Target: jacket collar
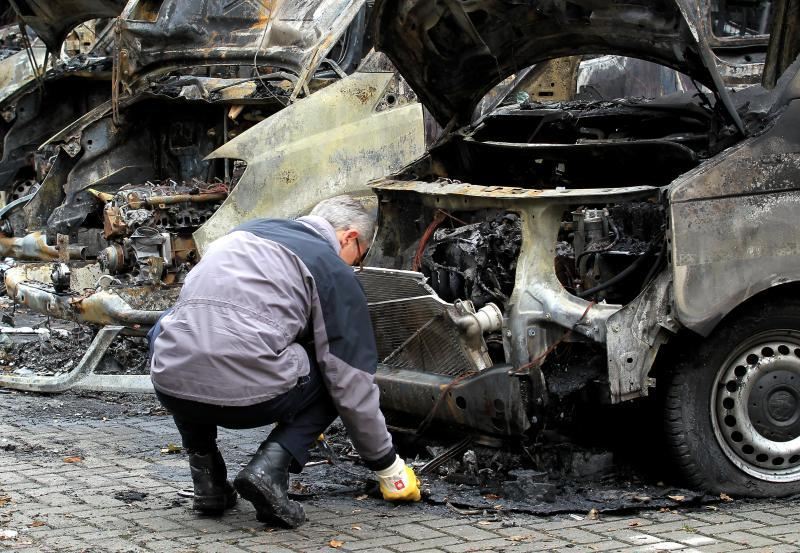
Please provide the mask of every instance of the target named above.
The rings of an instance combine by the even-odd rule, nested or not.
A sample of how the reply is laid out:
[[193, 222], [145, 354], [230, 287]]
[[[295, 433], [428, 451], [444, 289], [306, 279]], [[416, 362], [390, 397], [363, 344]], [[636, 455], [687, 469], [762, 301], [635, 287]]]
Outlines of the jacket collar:
[[297, 221], [305, 225], [321, 236], [323, 238], [330, 244], [338, 255], [340, 253], [341, 247], [336, 236], [335, 230], [329, 222], [322, 217], [310, 215], [298, 218]]

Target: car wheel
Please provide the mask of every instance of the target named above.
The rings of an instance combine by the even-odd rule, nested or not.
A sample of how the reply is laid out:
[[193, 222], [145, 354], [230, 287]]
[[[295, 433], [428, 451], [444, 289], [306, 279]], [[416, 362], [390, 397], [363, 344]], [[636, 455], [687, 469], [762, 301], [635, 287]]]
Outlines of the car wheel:
[[800, 493], [800, 301], [793, 300], [782, 303], [762, 305], [727, 322], [679, 362], [671, 376], [666, 392], [665, 419], [667, 439], [680, 467], [692, 485], [714, 492], [757, 497], [790, 495]]

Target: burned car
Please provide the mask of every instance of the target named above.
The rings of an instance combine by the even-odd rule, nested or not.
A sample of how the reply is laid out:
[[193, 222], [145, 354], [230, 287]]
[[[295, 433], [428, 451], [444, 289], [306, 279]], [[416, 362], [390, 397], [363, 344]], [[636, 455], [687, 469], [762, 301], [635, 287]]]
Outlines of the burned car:
[[[792, 2], [772, 2], [775, 24], [762, 85], [733, 92], [724, 85], [696, 4], [679, 0], [625, 3], [612, 1], [454, 4], [425, 0], [387, 0], [376, 4], [376, 39], [447, 133], [422, 158], [373, 185], [380, 206], [379, 232], [360, 275], [367, 293], [382, 362], [378, 372], [383, 407], [394, 421], [462, 427], [484, 435], [522, 436], [545, 428], [564, 389], [594, 393], [598, 402], [622, 403], [656, 391], [665, 398], [664, 419], [671, 448], [690, 483], [711, 491], [760, 496], [800, 492], [800, 336], [798, 251], [793, 213], [797, 210], [800, 75], [797, 71], [797, 21], [790, 20]], [[486, 92], [520, 67], [567, 55], [610, 54], [641, 58], [680, 71], [697, 84], [694, 91], [650, 100], [627, 98], [611, 101], [531, 102], [501, 107], [471, 125], [470, 115]]]
[[[365, 32], [369, 6], [363, 1], [329, 0], [284, 3], [274, 7], [243, 3], [232, 7], [211, 0], [194, 2], [130, 0], [112, 26], [110, 96], [46, 138], [35, 152], [49, 163], [35, 193], [1, 210], [0, 254], [22, 260], [62, 261], [58, 271], [28, 263], [6, 273], [10, 294], [22, 304], [56, 317], [98, 324], [148, 325], [175, 299], [181, 280], [200, 257], [193, 233], [206, 237], [228, 231], [232, 221], [262, 215], [265, 195], [286, 214], [301, 212], [321, 199], [340, 192], [366, 190], [366, 181], [401, 167], [424, 152], [423, 113], [412, 92], [382, 55], [371, 53]], [[69, 28], [55, 16], [61, 8], [31, 3], [28, 22], [54, 49]], [[86, 1], [82, 15], [110, 7], [115, 3]], [[307, 185], [324, 181], [325, 187]]]
[[[333, 83], [288, 106], [278, 106], [312, 91], [311, 72], [272, 71], [261, 75], [180, 75], [181, 56], [138, 52], [173, 4], [167, 0], [122, 12], [131, 40], [120, 41], [118, 96], [50, 139], [60, 152], [35, 199], [7, 218], [16, 236], [5, 243], [10, 251], [60, 258], [64, 265], [29, 264], [7, 271], [6, 282], [15, 301], [56, 317], [105, 324], [76, 371], [60, 380], [0, 378], [0, 384], [39, 390], [63, 390], [100, 358], [116, 332], [144, 330], [174, 298], [183, 275], [207, 244], [243, 219], [269, 211], [289, 215], [338, 190], [351, 190], [387, 149], [376, 133], [389, 133], [404, 156], [419, 149], [421, 131], [401, 132], [418, 95], [445, 133], [424, 156], [372, 184], [379, 206], [379, 231], [359, 276], [367, 294], [381, 361], [377, 375], [384, 409], [393, 424], [422, 432], [435, 426], [491, 439], [530, 440], [554, 421], [559, 403], [573, 399], [619, 404], [657, 392], [665, 398], [665, 423], [678, 463], [695, 486], [734, 495], [785, 495], [800, 492], [800, 330], [795, 297], [798, 259], [792, 227], [800, 143], [793, 99], [800, 96], [795, 28], [789, 3], [769, 2], [777, 30], [766, 58], [756, 59], [754, 38], [745, 33], [710, 47], [711, 29], [749, 29], [688, 0], [622, 3], [611, 0], [513, 3], [441, 3], [434, 0], [389, 0], [375, 4], [373, 36], [412, 88], [368, 59], [345, 79], [329, 63]], [[546, 102], [545, 93], [515, 105], [476, 109], [492, 88], [522, 69], [564, 56], [628, 56], [681, 72], [684, 93], [659, 97]], [[765, 63], [764, 85], [739, 89], [754, 73], [736, 62]], [[343, 160], [333, 145], [343, 140], [368, 153]], [[69, 261], [71, 257], [98, 256], [103, 264]], [[277, 110], [268, 117], [244, 110], [262, 110], [266, 102]], [[401, 168], [408, 159], [397, 154], [390, 163]], [[96, 377], [91, 386], [119, 389]], [[295, 11], [286, 21], [306, 21]]]
[[47, 173], [57, 148], [39, 148], [46, 140], [79, 117], [111, 97], [112, 58], [114, 42], [113, 18], [119, 14], [124, 6], [123, 0], [79, 3], [68, 6], [49, 6], [38, 3], [12, 3], [20, 23], [7, 26], [0, 34], [5, 50], [9, 55], [0, 59], [0, 135], [2, 139], [2, 155], [0, 159], [0, 191], [8, 204], [31, 194]]

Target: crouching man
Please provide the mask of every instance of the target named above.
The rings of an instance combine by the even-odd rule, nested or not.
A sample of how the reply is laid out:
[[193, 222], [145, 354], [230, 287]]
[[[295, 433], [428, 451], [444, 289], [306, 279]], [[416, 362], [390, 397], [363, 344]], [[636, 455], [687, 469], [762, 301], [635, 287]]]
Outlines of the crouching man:
[[[214, 242], [187, 278], [174, 308], [153, 331], [151, 376], [159, 400], [172, 413], [189, 458], [194, 488], [194, 510], [217, 514], [236, 503], [236, 491], [255, 506], [258, 520], [296, 528], [306, 520], [302, 506], [287, 498], [288, 472], [300, 472], [317, 438], [339, 415], [365, 464], [376, 472], [385, 500], [420, 500], [418, 479], [396, 453], [379, 406], [379, 392], [374, 380], [377, 352], [364, 293], [350, 266], [359, 262], [373, 235], [374, 219], [361, 202], [348, 196], [338, 196], [319, 203], [309, 215], [293, 221], [268, 219], [251, 220]], [[278, 423], [244, 469], [237, 474], [232, 487], [227, 478], [224, 460], [216, 445], [217, 428], [252, 428]]]

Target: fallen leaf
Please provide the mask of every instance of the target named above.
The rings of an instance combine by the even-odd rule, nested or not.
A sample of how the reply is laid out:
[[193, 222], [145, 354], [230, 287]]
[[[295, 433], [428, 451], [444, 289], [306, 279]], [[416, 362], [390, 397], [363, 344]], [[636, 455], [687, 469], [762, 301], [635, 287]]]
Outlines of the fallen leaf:
[[354, 526], [356, 525], [352, 526], [351, 525], [351, 529], [359, 531], [363, 529], [359, 526]]
[[514, 535], [516, 536], [511, 536], [506, 538], [506, 540], [516, 542], [520, 542], [528, 540], [532, 536], [526, 535]]
[[499, 504], [497, 504], [493, 506], [494, 511], [495, 510], [502, 510], [504, 509], [503, 505]]
[[362, 494], [364, 495], [357, 496], [355, 499], [355, 500], [360, 501], [362, 501], [368, 498], [368, 495], [366, 494]]
[[628, 524], [629, 527], [636, 527], [640, 525], [640, 522], [636, 521], [633, 521]]
[[633, 500], [638, 502], [645, 503], [649, 502], [652, 498], [648, 496], [635, 496], [634, 495]]
[[668, 513], [673, 511], [669, 508], [667, 507], [663, 507], [659, 509], [658, 512], [663, 513]]
[[27, 526], [32, 527], [40, 527], [45, 525], [45, 522], [40, 520], [34, 520]]
[[599, 513], [597, 509], [591, 509], [588, 513], [587, 517], [591, 520], [598, 520], [599, 518]]
[[329, 541], [329, 546], [333, 548], [341, 548], [344, 544], [344, 542], [337, 540], [333, 539]]
[[171, 443], [166, 446], [166, 447], [161, 449], [161, 453], [172, 454], [176, 454], [181, 452], [182, 451], [182, 447], [178, 445]]
[[733, 501], [733, 498], [732, 498], [728, 495], [724, 493], [720, 493], [720, 498], [722, 501], [729, 502]]
[[2, 507], [11, 502], [11, 497], [9, 496], [0, 496], [0, 507]]
[[668, 495], [670, 496], [666, 496], [670, 499], [677, 502], [681, 502], [685, 500], [685, 496], [681, 495]]
[[66, 463], [76, 463], [80, 462], [84, 459], [83, 458], [79, 456], [72, 456], [62, 459]]
[[496, 494], [489, 493], [489, 494], [484, 495], [483, 497], [488, 500], [496, 500], [501, 498], [502, 497]]
[[491, 523], [491, 521], [481, 520], [483, 521], [478, 521], [477, 525], [481, 525], [483, 526], [492, 524]]

